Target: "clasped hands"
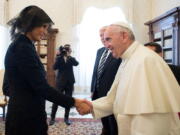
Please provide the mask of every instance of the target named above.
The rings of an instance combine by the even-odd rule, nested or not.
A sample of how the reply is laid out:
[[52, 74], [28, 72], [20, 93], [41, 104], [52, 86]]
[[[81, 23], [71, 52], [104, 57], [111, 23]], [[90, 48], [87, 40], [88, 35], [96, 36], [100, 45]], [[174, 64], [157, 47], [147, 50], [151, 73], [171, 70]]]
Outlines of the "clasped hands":
[[75, 105], [76, 109], [79, 113], [79, 114], [83, 115], [91, 113], [93, 109], [92, 103], [89, 101], [85, 99], [75, 99]]

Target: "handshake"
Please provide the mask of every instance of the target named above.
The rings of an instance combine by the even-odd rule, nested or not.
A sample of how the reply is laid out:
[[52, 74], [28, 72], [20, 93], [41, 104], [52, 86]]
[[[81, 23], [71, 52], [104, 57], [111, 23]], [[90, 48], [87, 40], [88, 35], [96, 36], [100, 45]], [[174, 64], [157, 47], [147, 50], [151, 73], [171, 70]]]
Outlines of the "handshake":
[[92, 113], [93, 109], [92, 103], [89, 101], [85, 99], [75, 99], [75, 105], [73, 105], [77, 108], [76, 109], [79, 113], [79, 114], [83, 115], [87, 114]]

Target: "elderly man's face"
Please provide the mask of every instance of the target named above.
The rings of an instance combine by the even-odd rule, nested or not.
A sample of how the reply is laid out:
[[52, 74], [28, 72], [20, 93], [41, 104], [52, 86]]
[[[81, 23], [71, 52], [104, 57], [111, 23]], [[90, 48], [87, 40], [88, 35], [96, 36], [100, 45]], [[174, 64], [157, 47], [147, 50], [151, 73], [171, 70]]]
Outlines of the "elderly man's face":
[[106, 48], [107, 48], [106, 41], [105, 43], [104, 37], [105, 29], [101, 30], [100, 31], [100, 37], [101, 41]]
[[105, 32], [104, 35], [104, 37], [107, 48], [109, 48], [112, 52], [113, 57], [118, 58], [122, 55], [127, 48], [125, 44], [124, 37], [124, 32], [117, 32], [115, 29], [117, 28], [114, 26], [109, 26]]

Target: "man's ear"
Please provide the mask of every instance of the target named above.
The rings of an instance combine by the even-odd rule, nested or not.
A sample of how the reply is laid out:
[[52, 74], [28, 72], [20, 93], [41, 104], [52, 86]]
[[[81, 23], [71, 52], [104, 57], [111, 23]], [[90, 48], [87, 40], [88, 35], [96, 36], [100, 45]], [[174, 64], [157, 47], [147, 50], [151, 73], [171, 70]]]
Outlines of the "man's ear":
[[123, 32], [123, 40], [126, 44], [127, 41], [129, 41], [129, 36], [127, 32]]
[[163, 56], [163, 52], [159, 53], [158, 53], [162, 58]]

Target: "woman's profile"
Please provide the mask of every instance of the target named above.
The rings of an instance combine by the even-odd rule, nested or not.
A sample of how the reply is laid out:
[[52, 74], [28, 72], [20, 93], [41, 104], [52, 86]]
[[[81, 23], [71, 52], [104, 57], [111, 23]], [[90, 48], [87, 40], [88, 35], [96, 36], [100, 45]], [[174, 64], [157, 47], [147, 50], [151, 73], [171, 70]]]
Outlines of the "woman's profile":
[[36, 52], [34, 44], [36, 41], [40, 41], [45, 34], [47, 34], [48, 30], [53, 24], [53, 22], [47, 14], [40, 8], [36, 6], [28, 6], [21, 11], [18, 16], [10, 20], [8, 24], [11, 28], [11, 34], [12, 42], [9, 47], [6, 54], [5, 59], [5, 74], [4, 78], [5, 82], [8, 86], [8, 91], [4, 92], [9, 96], [9, 101], [7, 114], [5, 126], [5, 135], [48, 135], [47, 131], [48, 129], [45, 108], [45, 100], [48, 100], [52, 102], [67, 108], [74, 106], [78, 106], [80, 104], [80, 100], [67, 96], [61, 94], [47, 83], [46, 77], [46, 73], [42, 64]]

